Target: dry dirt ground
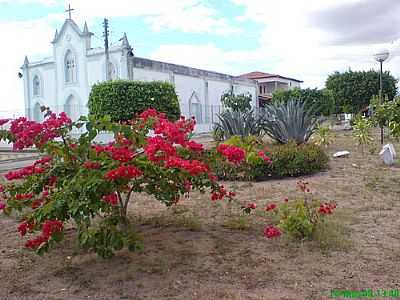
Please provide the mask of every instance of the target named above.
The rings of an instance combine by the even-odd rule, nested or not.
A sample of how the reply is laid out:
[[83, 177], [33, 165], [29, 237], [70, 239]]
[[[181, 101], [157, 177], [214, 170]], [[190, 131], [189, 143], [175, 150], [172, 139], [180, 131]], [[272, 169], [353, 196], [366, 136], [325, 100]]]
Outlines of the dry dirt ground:
[[296, 186], [297, 179], [277, 180], [250, 184], [245, 182], [225, 182], [226, 186], [237, 191], [239, 202], [255, 201], [260, 209], [250, 218], [240, 216], [237, 207], [211, 202], [208, 195], [193, 194], [173, 209], [167, 209], [152, 199], [141, 196], [130, 208], [130, 214], [144, 238], [144, 251], [139, 253], [119, 252], [111, 259], [104, 260], [90, 253], [81, 252], [76, 246], [74, 237], [76, 233], [73, 227], [67, 233], [67, 238], [58, 247], [42, 258], [22, 248], [24, 241], [16, 234], [17, 221], [0, 216], [0, 299], [221, 299], [328, 299], [331, 289], [361, 290], [366, 289], [400, 289], [400, 164], [385, 168], [375, 154], [366, 153], [363, 157], [353, 141], [350, 132], [336, 133], [336, 140], [327, 150], [331, 156], [337, 150], [351, 150], [350, 158], [332, 159], [328, 171], [305, 178], [310, 184], [315, 196], [325, 200], [335, 200], [338, 204], [338, 210], [329, 228], [318, 242], [296, 242], [281, 238], [273, 241], [263, 238], [262, 229], [269, 222], [262, 209], [269, 200], [280, 201], [285, 197], [293, 198], [297, 195]]

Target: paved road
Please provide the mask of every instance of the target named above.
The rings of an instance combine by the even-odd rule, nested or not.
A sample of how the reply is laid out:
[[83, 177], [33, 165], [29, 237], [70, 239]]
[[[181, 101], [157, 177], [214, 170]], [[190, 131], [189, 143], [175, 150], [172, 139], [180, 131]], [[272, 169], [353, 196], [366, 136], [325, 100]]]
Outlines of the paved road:
[[26, 166], [31, 165], [35, 162], [36, 159], [31, 159], [29, 160], [19, 160], [4, 162], [0, 163], [0, 173], [3, 173], [7, 171], [12, 170], [18, 169]]

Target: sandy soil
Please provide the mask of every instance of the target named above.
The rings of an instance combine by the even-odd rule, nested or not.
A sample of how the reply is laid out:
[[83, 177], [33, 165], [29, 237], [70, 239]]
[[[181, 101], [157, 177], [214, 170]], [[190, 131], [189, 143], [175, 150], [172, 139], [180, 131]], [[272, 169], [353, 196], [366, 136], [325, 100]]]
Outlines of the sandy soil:
[[307, 178], [316, 197], [326, 200], [336, 200], [339, 206], [334, 222], [342, 235], [328, 233], [324, 243], [308, 242], [295, 242], [284, 239], [269, 241], [262, 236], [262, 229], [268, 222], [261, 208], [270, 200], [280, 201], [285, 197], [295, 196], [297, 179], [277, 180], [250, 184], [243, 182], [226, 182], [227, 186], [237, 190], [240, 202], [255, 201], [260, 208], [252, 219], [240, 217], [236, 208], [210, 202], [209, 195], [194, 194], [174, 209], [167, 209], [151, 198], [141, 196], [130, 208], [130, 214], [144, 237], [145, 250], [141, 253], [119, 252], [112, 259], [104, 260], [90, 253], [82, 253], [76, 246], [74, 237], [76, 233], [73, 227], [68, 231], [66, 240], [46, 256], [40, 257], [22, 248], [24, 241], [16, 234], [17, 221], [0, 216], [0, 299], [297, 299], [329, 299], [330, 289], [360, 290], [365, 289], [400, 289], [400, 217], [400, 164], [389, 168], [382, 165], [377, 157], [377, 153], [362, 155], [350, 137], [351, 133], [340, 133], [327, 151], [331, 154], [339, 150], [351, 150], [351, 157], [332, 160], [330, 170]]

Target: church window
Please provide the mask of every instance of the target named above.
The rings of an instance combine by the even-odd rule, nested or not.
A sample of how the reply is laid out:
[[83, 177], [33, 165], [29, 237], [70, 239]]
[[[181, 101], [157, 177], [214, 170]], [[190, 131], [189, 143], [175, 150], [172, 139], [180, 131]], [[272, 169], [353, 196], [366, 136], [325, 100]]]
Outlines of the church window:
[[72, 52], [71, 50], [68, 50], [65, 56], [64, 64], [65, 70], [65, 82], [70, 83], [76, 82], [76, 62], [75, 57]]
[[200, 102], [196, 93], [197, 92], [193, 92], [192, 95], [189, 100], [189, 113], [191, 117], [195, 117], [196, 123], [198, 124], [202, 124], [203, 122], [202, 106]]
[[34, 121], [38, 122], [42, 122], [43, 120], [43, 112], [41, 111], [41, 107], [40, 103], [36, 103], [34, 106], [33, 111], [33, 117]]
[[64, 112], [74, 121], [76, 121], [79, 117], [79, 104], [77, 100], [77, 98], [72, 95], [71, 96], [70, 95], [65, 103], [64, 110]]
[[33, 79], [33, 96], [39, 96], [40, 94], [40, 80], [38, 76], [36, 74]]

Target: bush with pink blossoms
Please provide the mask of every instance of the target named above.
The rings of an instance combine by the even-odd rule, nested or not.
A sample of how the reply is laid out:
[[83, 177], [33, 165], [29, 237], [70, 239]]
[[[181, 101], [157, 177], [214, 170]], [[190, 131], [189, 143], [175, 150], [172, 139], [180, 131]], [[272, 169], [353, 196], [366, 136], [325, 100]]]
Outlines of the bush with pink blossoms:
[[[234, 195], [216, 182], [216, 177], [210, 169], [209, 164], [220, 154], [214, 153], [205, 156], [203, 145], [190, 140], [195, 124], [195, 120], [182, 118], [176, 121], [171, 121], [153, 109], [149, 109], [136, 118], [125, 124], [112, 123], [108, 117], [100, 119], [82, 117], [74, 123], [63, 113], [58, 115], [46, 110], [44, 122], [40, 123], [22, 118], [14, 120], [4, 120], [3, 124], [10, 123], [10, 130], [0, 130], [0, 137], [7, 142], [12, 142], [15, 149], [20, 150], [32, 147], [36, 147], [44, 157], [32, 165], [16, 171], [11, 171], [5, 175], [8, 184], [0, 187], [0, 211], [7, 215], [17, 210], [24, 218], [18, 229], [22, 236], [29, 236], [26, 246], [42, 254], [62, 240], [65, 223], [74, 222], [78, 232], [79, 244], [84, 248], [89, 248], [105, 258], [124, 247], [135, 250], [141, 245], [127, 215], [128, 205], [141, 193], [147, 193], [168, 206], [173, 205], [190, 191], [198, 190], [204, 193], [208, 190], [212, 200], [232, 199]], [[241, 150], [226, 148], [218, 159], [240, 162], [243, 158]], [[114, 133], [114, 141], [106, 145], [101, 145], [94, 142], [97, 135], [104, 130]], [[77, 138], [70, 133], [77, 128], [83, 128], [87, 130]], [[149, 137], [150, 130], [154, 132], [156, 136]]]
[[268, 203], [265, 209], [266, 213], [273, 216], [275, 220], [274, 224], [270, 224], [265, 228], [264, 235], [268, 238], [274, 238], [279, 236], [283, 233], [295, 239], [312, 239], [317, 228], [324, 220], [328, 216], [332, 214], [336, 208], [336, 203], [331, 201], [323, 203], [319, 200], [314, 198], [308, 183], [303, 181], [298, 181], [297, 186], [299, 190], [304, 196], [293, 200], [286, 198], [279, 204], [272, 202]]

